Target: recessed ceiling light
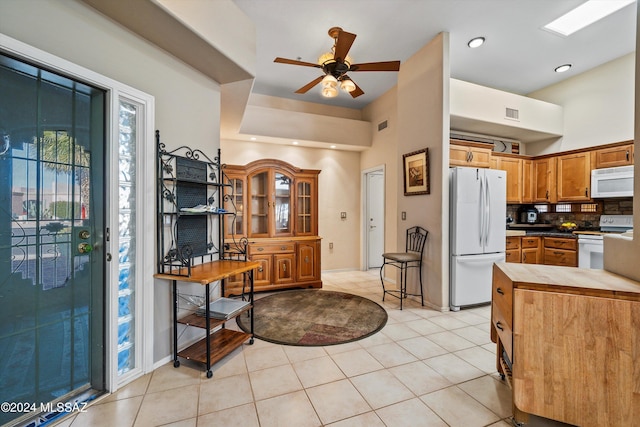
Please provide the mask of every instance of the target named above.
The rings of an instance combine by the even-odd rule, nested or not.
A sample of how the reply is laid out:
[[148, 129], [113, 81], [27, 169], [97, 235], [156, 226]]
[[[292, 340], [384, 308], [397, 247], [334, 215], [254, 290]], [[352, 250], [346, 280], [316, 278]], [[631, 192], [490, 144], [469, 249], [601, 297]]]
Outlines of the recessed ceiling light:
[[475, 48], [479, 47], [484, 44], [485, 40], [485, 38], [483, 37], [477, 37], [472, 39], [468, 42], [468, 46], [471, 48]]
[[572, 64], [564, 64], [555, 68], [554, 71], [558, 73], [562, 73], [568, 71], [572, 66]]
[[257, 138], [255, 137], [251, 137], [250, 140], [252, 141], [256, 141]]
[[589, 0], [570, 11], [543, 27], [545, 29], [566, 37], [580, 30], [633, 3], [636, 0]]
[[298, 141], [293, 141], [292, 144], [294, 145], [298, 145]]
[[336, 147], [336, 145], [331, 145], [330, 147], [331, 149], [335, 149]]

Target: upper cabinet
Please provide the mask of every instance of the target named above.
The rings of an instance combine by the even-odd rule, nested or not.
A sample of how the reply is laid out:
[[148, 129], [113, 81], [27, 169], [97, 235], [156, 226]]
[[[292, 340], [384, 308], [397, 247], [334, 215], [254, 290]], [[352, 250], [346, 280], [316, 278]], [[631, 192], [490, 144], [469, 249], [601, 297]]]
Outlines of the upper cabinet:
[[605, 148], [598, 149], [593, 152], [594, 159], [593, 160], [595, 169], [606, 168], [611, 167], [632, 165], [634, 162], [634, 146], [632, 142], [628, 144]]
[[477, 143], [452, 139], [450, 142], [450, 166], [460, 166], [484, 168], [489, 168], [490, 166], [492, 148], [484, 143]]
[[491, 155], [491, 161], [492, 165], [491, 168], [506, 171], [506, 193], [507, 203], [523, 203], [523, 188], [524, 184], [523, 175], [523, 159], [515, 155]]
[[591, 154], [589, 151], [557, 156], [557, 200], [565, 202], [582, 201], [590, 201]]
[[556, 157], [549, 157], [547, 158], [537, 159], [533, 161], [532, 168], [533, 194], [533, 202], [540, 203], [554, 203], [557, 201], [556, 194]]
[[318, 170], [303, 170], [278, 160], [266, 159], [253, 162], [245, 166], [225, 165], [225, 171], [230, 189], [225, 196], [225, 206], [227, 210], [237, 212], [236, 223], [227, 226], [225, 232], [226, 238], [241, 236], [251, 238], [283, 237], [317, 235], [317, 190]]

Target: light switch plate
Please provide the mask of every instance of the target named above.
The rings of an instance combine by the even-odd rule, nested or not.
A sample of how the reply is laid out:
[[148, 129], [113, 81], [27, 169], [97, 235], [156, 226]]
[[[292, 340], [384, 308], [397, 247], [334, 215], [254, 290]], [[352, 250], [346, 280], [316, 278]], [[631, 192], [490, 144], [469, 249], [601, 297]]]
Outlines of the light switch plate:
[[402, 220], [406, 220], [406, 212], [403, 211], [401, 214], [401, 216]]

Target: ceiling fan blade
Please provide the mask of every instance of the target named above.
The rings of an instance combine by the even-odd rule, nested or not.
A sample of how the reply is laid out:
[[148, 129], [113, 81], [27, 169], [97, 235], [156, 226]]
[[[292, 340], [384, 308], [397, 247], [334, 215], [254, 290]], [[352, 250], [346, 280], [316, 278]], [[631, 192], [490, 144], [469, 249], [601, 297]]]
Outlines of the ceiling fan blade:
[[342, 62], [346, 58], [347, 54], [351, 47], [356, 37], [356, 34], [351, 33], [344, 31], [339, 31], [335, 46], [334, 59], [337, 61]]
[[359, 96], [364, 94], [364, 91], [354, 82], [352, 83], [354, 83], [356, 87], [353, 91], [349, 92], [353, 99]]
[[322, 66], [318, 64], [289, 59], [278, 57], [274, 58], [274, 62], [279, 63], [304, 66], [319, 68], [322, 68]]
[[324, 77], [325, 76], [319, 76], [319, 77], [315, 79], [299, 89], [294, 92], [296, 93], [303, 94], [321, 82]]
[[399, 71], [400, 65], [400, 61], [388, 61], [384, 62], [374, 62], [368, 63], [352, 64], [349, 71]]

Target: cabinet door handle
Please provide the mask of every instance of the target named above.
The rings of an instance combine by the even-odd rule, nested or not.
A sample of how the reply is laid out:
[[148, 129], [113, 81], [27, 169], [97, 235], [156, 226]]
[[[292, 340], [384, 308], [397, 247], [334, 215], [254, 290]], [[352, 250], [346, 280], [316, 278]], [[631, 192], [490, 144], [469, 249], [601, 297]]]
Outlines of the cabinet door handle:
[[263, 271], [263, 267], [261, 266], [258, 267], [258, 272], [262, 273]]
[[563, 255], [563, 252], [554, 251], [553, 253], [556, 255], [561, 256]]
[[588, 197], [588, 188], [585, 188], [585, 197]]
[[549, 199], [549, 190], [547, 190], [545, 196], [546, 199]]
[[502, 331], [504, 331], [504, 328], [502, 326], [500, 321], [496, 322], [496, 328]]
[[260, 247], [256, 249], [259, 251], [264, 251], [264, 248], [262, 247]]
[[626, 161], [629, 161], [629, 154], [630, 154], [629, 150], [626, 150]]
[[523, 253], [522, 256], [523, 262], [526, 262], [526, 253]]
[[504, 295], [504, 291], [500, 288], [497, 288], [496, 291], [498, 294], [503, 295]]
[[281, 246], [281, 250], [286, 250], [286, 246]]

